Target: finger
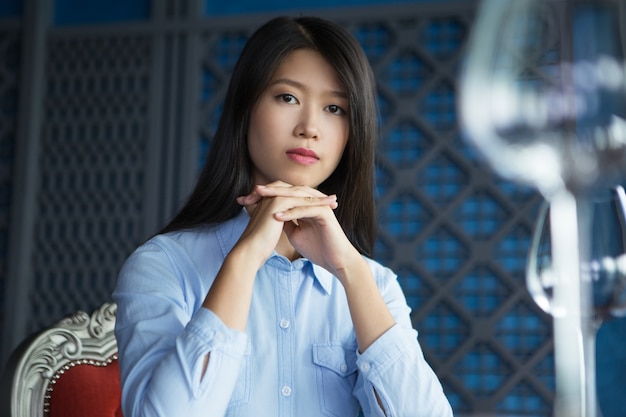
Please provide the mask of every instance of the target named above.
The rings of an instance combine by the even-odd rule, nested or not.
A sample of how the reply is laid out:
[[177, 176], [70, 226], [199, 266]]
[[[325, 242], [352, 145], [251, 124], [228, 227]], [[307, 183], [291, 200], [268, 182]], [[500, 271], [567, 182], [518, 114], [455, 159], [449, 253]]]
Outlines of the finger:
[[257, 193], [253, 191], [253, 192], [245, 196], [241, 196], [236, 198], [237, 203], [244, 206], [256, 204], [264, 197]]
[[[237, 197], [237, 202], [242, 205], [256, 204], [264, 197], [258, 192], [267, 186], [263, 185], [255, 185], [253, 189], [249, 194]], [[286, 187], [289, 184], [283, 183]], [[280, 186], [277, 181], [276, 186]]]
[[255, 204], [259, 202], [264, 196], [272, 196], [272, 193], [262, 193], [262, 191], [268, 187], [281, 188], [288, 188], [293, 186], [287, 183], [280, 181], [276, 181], [267, 185], [255, 185], [253, 189], [249, 194], [237, 197], [236, 201], [241, 205], [246, 205]]
[[[321, 213], [320, 208], [328, 207], [333, 210], [339, 206], [334, 195], [324, 198], [315, 198], [305, 205], [300, 205], [276, 212], [274, 215], [276, 219], [286, 222], [291, 221], [297, 225], [299, 219], [319, 217]], [[308, 198], [304, 199], [308, 201]]]
[[316, 189], [310, 187], [304, 186], [292, 186], [288, 187], [268, 185], [269, 186], [262, 187], [255, 189], [257, 193], [265, 197], [287, 197], [291, 196], [304, 197], [326, 197], [327, 195]]
[[282, 181], [280, 180], [278, 180], [267, 184], [261, 185], [258, 186], [262, 188], [269, 187], [282, 187], [284, 188], [293, 187], [293, 185]]

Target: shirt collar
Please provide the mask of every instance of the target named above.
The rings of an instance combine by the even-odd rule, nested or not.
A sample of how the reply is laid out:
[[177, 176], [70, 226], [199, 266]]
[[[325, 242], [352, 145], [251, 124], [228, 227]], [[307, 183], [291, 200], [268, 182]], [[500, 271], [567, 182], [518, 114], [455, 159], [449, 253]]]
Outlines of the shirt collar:
[[315, 277], [320, 285], [329, 296], [332, 292], [334, 280], [337, 279], [328, 271], [322, 267], [316, 264], [312, 263], [313, 271]]
[[249, 221], [250, 217], [244, 207], [241, 212], [235, 217], [218, 225], [216, 229], [216, 234], [224, 257], [230, 252], [242, 234]]
[[[224, 257], [230, 252], [242, 234], [250, 219], [249, 215], [244, 207], [238, 216], [220, 224], [217, 229], [217, 234]], [[312, 265], [313, 275], [323, 289], [327, 294], [331, 294], [334, 280], [336, 279], [332, 274], [322, 267], [311, 262], [307, 259], [302, 259]]]

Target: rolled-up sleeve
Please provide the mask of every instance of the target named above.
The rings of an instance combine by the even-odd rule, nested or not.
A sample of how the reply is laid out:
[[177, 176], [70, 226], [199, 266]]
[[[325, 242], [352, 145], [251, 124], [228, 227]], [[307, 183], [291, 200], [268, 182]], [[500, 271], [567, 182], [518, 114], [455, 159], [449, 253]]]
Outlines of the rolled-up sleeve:
[[[122, 383], [122, 401], [124, 415], [128, 417], [181, 415], [180, 404], [187, 404], [184, 416], [223, 416], [238, 376], [240, 366], [247, 343], [247, 334], [227, 328], [215, 314], [201, 307], [201, 300], [190, 299], [179, 275], [193, 275], [194, 271], [180, 271], [178, 265], [156, 245], [145, 245], [128, 259], [120, 273], [118, 284], [113, 296], [118, 305], [118, 310], [115, 329], [119, 352]], [[210, 354], [208, 365], [204, 371], [206, 354]]]
[[389, 309], [396, 320], [396, 324], [384, 333], [363, 353], [357, 352], [357, 365], [359, 374], [354, 393], [361, 403], [366, 417], [398, 417], [407, 416], [418, 417], [453, 417], [452, 409], [444, 393], [440, 382], [432, 369], [425, 359], [417, 338], [417, 331], [412, 328], [410, 318], [410, 309], [395, 276], [390, 270], [384, 268], [375, 272], [378, 284]]

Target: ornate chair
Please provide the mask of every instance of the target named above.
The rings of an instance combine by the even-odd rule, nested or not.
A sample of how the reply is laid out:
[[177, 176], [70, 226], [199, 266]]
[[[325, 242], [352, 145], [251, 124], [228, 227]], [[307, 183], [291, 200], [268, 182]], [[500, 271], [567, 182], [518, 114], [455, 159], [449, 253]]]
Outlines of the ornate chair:
[[2, 417], [121, 417], [121, 392], [116, 340], [113, 332], [117, 305], [107, 302], [89, 316], [86, 312], [78, 312], [30, 338], [17, 348], [9, 361], [3, 377], [2, 403], [0, 407]]

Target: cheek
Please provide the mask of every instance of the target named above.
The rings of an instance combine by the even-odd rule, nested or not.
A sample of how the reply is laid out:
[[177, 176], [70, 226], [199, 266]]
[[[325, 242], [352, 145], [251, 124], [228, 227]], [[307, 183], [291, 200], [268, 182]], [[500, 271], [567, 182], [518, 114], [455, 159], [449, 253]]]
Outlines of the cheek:
[[346, 126], [342, 126], [341, 133], [339, 137], [342, 139], [337, 142], [337, 148], [338, 156], [339, 160], [346, 149], [349, 138], [349, 127], [346, 123]]
[[337, 168], [339, 164], [347, 146], [347, 137], [345, 140], [341, 141], [337, 141], [333, 143], [332, 148], [332, 152], [334, 155], [333, 165], [333, 169]]
[[272, 136], [267, 133], [272, 129], [268, 126], [268, 122], [262, 111], [257, 111], [251, 115], [248, 131], [247, 139], [248, 149], [252, 156], [255, 157], [254, 153], [260, 152], [268, 145], [267, 138]]
[[284, 117], [281, 118], [277, 112], [261, 108], [251, 115], [249, 128], [248, 129], [248, 138], [254, 138], [256, 141], [260, 141], [266, 143], [270, 143], [280, 132], [281, 128], [284, 129], [285, 122]]
[[336, 116], [330, 116], [323, 120], [323, 136], [327, 138], [332, 138], [334, 144], [338, 147], [343, 149], [347, 143], [350, 131], [350, 125], [346, 115], [343, 119]]
[[256, 166], [263, 161], [263, 155], [267, 146], [264, 140], [265, 135], [263, 133], [264, 129], [261, 115], [257, 114], [250, 117], [250, 123], [248, 128], [247, 141], [248, 154], [254, 166]]

